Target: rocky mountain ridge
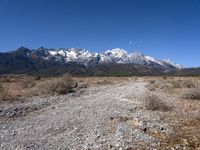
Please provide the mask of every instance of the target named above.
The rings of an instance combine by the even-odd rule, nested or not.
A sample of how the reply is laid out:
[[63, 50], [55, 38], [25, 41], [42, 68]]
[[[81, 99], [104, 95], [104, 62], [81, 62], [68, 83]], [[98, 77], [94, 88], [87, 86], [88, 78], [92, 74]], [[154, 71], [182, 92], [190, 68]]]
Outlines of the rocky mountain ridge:
[[36, 74], [40, 73], [48, 75], [56, 75], [66, 73], [77, 75], [88, 76], [113, 76], [152, 75], [159, 75], [164, 74], [178, 69], [182, 67], [172, 62], [173, 61], [156, 59], [150, 56], [145, 56], [143, 53], [139, 52], [128, 53], [126, 50], [118, 48], [101, 52], [102, 53], [91, 52], [85, 49], [75, 48], [61, 48], [57, 49], [53, 48], [45, 48], [41, 47], [37, 49], [30, 49], [23, 47], [21, 47], [14, 51], [1, 53], [0, 54], [0, 74], [12, 74], [31, 73]]
[[101, 53], [91, 52], [85, 49], [75, 48], [65, 48], [53, 49], [55, 48], [49, 49], [45, 48], [41, 47], [42, 48], [35, 49], [28, 51], [27, 56], [33, 57], [31, 56], [35, 55], [44, 60], [48, 60], [60, 62], [64, 63], [75, 62], [79, 64], [83, 64], [87, 66], [89, 65], [102, 64], [111, 64], [109, 63], [116, 64], [138, 64], [151, 66], [155, 67], [174, 68], [181, 68], [181, 65], [174, 63], [174, 62], [167, 59], [166, 60], [156, 59], [150, 56], [145, 56], [143, 53], [139, 52], [128, 53], [125, 49], [117, 48], [110, 50], [105, 51]]

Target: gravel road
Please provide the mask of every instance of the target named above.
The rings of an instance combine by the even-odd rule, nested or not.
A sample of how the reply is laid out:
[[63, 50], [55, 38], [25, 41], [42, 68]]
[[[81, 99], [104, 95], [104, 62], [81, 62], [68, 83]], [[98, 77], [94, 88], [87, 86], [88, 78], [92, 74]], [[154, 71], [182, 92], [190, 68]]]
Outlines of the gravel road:
[[129, 82], [112, 85], [108, 85], [95, 87], [90, 87], [86, 89], [84, 93], [78, 96], [71, 94], [60, 96], [54, 96], [46, 98], [33, 97], [28, 99], [22, 103], [1, 105], [0, 108], [0, 141], [1, 145], [0, 149], [4, 150], [17, 149], [88, 149], [153, 149], [159, 145], [159, 141], [149, 134], [148, 130], [159, 132], [170, 133], [171, 129], [169, 125], [162, 122], [156, 112], [149, 112], [142, 108], [142, 98], [147, 90], [145, 81], [140, 80], [136, 81], [130, 80]]

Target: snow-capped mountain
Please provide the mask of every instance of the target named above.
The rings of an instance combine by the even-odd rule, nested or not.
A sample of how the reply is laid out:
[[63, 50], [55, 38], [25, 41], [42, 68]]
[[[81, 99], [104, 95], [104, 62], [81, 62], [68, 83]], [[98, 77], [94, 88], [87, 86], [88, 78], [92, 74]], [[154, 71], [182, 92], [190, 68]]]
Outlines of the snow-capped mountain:
[[138, 64], [151, 66], [155, 67], [174, 68], [181, 68], [181, 65], [175, 63], [169, 59], [165, 59], [163, 60], [159, 59], [155, 59], [154, 57], [149, 56], [145, 56], [143, 53], [139, 52], [128, 53], [127, 51], [123, 49], [117, 48], [110, 50], [105, 51], [101, 53], [93, 53], [85, 49], [75, 48], [66, 48], [68, 49], [63, 48], [55, 49], [50, 49], [41, 48], [33, 50], [28, 54], [31, 55], [36, 55], [42, 59], [47, 60], [57, 61], [62, 63], [75, 62], [79, 64], [83, 64], [87, 66], [89, 65], [100, 64], [110, 64], [108, 63], [117, 64]]
[[116, 49], [108, 50], [104, 52], [99, 54], [100, 55], [100, 59], [99, 63], [128, 63], [129, 61], [129, 56], [128, 52], [123, 49], [117, 48]]
[[121, 76], [144, 75], [159, 75], [179, 73], [182, 69], [176, 69], [181, 67], [181, 66], [168, 59], [160, 60], [162, 59], [156, 59], [150, 56], [147, 56], [142, 53], [137, 51], [130, 53], [123, 49], [117, 48], [99, 53], [89, 51], [85, 49], [77, 48], [57, 48], [59, 49], [51, 48], [46, 48], [30, 49], [23, 47], [21, 47], [16, 50], [9, 52], [0, 53], [0, 74], [19, 74], [23, 73], [38, 74], [42, 74], [50, 76], [59, 75], [66, 73], [74, 75], [89, 76]]

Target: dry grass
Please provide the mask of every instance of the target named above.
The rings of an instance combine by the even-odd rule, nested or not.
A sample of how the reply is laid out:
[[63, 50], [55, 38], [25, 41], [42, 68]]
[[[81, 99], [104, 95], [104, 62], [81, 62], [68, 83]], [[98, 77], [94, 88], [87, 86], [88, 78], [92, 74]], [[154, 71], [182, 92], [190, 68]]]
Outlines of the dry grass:
[[64, 76], [58, 79], [52, 80], [52, 82], [49, 81], [49, 82], [46, 87], [47, 92], [50, 94], [52, 93], [53, 94], [61, 95], [69, 93], [71, 93], [75, 92], [76, 89], [75, 89], [77, 86], [78, 85], [77, 82], [76, 82], [68, 75], [64, 75]]
[[12, 102], [17, 100], [21, 100], [25, 97], [39, 96], [46, 97], [53, 95], [61, 95], [69, 93], [76, 93], [76, 91], [81, 91], [89, 86], [99, 86], [111, 84], [115, 84], [127, 82], [129, 78], [121, 77], [82, 77], [78, 78], [69, 76], [70, 75], [65, 75], [61, 77], [47, 77], [35, 76], [20, 75], [16, 76], [0, 77], [0, 102], [6, 101], [7, 102]]
[[156, 95], [152, 94], [147, 94], [144, 99], [144, 105], [147, 110], [158, 111], [166, 111], [170, 110], [170, 108], [162, 98]]
[[0, 101], [12, 101], [10, 102], [19, 100], [19, 94], [20, 93], [16, 92], [16, 90], [11, 91], [7, 89], [7, 88], [2, 85], [2, 83], [0, 83]]
[[[25, 76], [21, 77], [0, 78], [0, 101], [16, 101], [19, 97], [36, 96], [44, 96], [66, 94], [66, 93], [75, 92], [78, 88], [90, 86], [100, 86], [110, 84], [119, 84], [128, 82], [138, 80], [137, 82], [144, 81], [149, 81], [148, 88], [156, 92], [162, 92], [168, 95], [172, 96], [177, 95], [176, 101], [172, 101], [168, 100], [167, 101], [163, 98], [154, 94], [148, 94], [145, 96], [143, 105], [147, 110], [158, 111], [153, 113], [158, 113], [165, 121], [174, 125], [174, 129], [175, 133], [169, 135], [160, 135], [161, 141], [163, 141], [160, 146], [160, 149], [164, 149], [184, 145], [186, 145], [188, 149], [200, 149], [200, 132], [199, 128], [200, 118], [200, 80], [197, 78], [176, 78], [166, 77], [168, 78], [160, 77], [135, 78], [113, 77], [91, 77], [75, 78], [67, 75], [62, 77], [56, 77], [50, 78]], [[128, 118], [120, 118], [122, 121]], [[183, 149], [181, 146], [179, 149]], [[198, 100], [191, 100], [196, 99]]]
[[148, 85], [147, 86], [150, 91], [159, 91], [159, 90], [163, 92], [167, 92], [171, 94], [177, 94], [175, 93], [180, 92], [184, 89], [192, 89], [197, 87], [200, 86], [200, 82], [199, 79], [191, 78], [192, 79], [188, 78], [190, 79], [184, 78], [172, 78], [162, 79], [162, 78], [158, 80], [150, 80]]
[[[62, 95], [64, 94], [76, 92], [78, 83], [70, 76], [69, 75], [65, 75], [61, 77], [43, 78], [38, 80], [37, 78], [34, 80], [30, 80], [32, 81], [27, 84], [28, 85], [30, 86], [26, 86], [23, 91], [23, 95], [34, 96], [41, 96], [58, 95]], [[25, 83], [24, 81], [23, 83]]]
[[149, 81], [151, 85], [155, 83], [157, 81], [153, 80], [151, 80]]
[[[159, 135], [157, 133], [153, 133], [155, 138], [160, 139], [161, 143], [160, 144], [159, 149], [200, 149], [200, 132], [199, 128], [200, 118], [200, 80], [198, 77], [173, 77], [175, 78], [168, 77], [165, 79], [161, 77], [155, 78], [150, 77], [148, 86], [149, 90], [153, 91], [156, 93], [162, 93], [168, 96], [173, 97], [172, 102], [169, 98], [169, 102], [172, 107], [173, 104], [173, 108], [171, 111], [165, 112], [160, 111], [159, 114], [162, 119], [163, 120], [172, 125], [174, 131], [172, 134], [166, 135], [163, 134]], [[160, 101], [154, 97], [150, 99], [146, 105], [154, 110], [158, 108], [164, 104], [159, 105]], [[155, 104], [157, 106], [154, 108]]]
[[200, 100], [200, 88], [196, 88], [186, 91], [186, 93], [184, 93], [182, 97], [186, 99], [196, 100]]
[[65, 75], [61, 77], [50, 78], [32, 77], [31, 76], [15, 77], [10, 77], [0, 78], [0, 102], [5, 101], [10, 102], [18, 100], [21, 98], [25, 97], [38, 96], [46, 96], [44, 97], [51, 95], [62, 95], [64, 94], [76, 92], [77, 89], [78, 91], [78, 83], [75, 81], [76, 80], [68, 75]]
[[0, 83], [0, 101], [4, 100], [3, 99], [3, 92], [4, 94], [2, 83]]
[[173, 128], [173, 132], [172, 133], [168, 135], [164, 135], [160, 136], [162, 142], [160, 146], [161, 149], [173, 149], [171, 148], [180, 149], [200, 149], [200, 132], [199, 128], [200, 118], [200, 112], [199, 108], [200, 104], [199, 101], [180, 100], [179, 106], [178, 104], [179, 109], [172, 109], [174, 110], [167, 113], [162, 113], [160, 116], [163, 120], [169, 123], [170, 123]]
[[195, 86], [196, 86], [194, 82], [196, 82], [194, 80], [190, 79], [187, 79], [183, 80], [173, 80], [169, 82], [173, 85], [173, 88], [195, 88]]
[[[81, 80], [83, 80], [89, 84], [91, 86], [99, 86], [106, 85], [115, 84], [124, 83], [129, 81], [129, 78], [125, 77], [85, 77], [81, 78], [78, 78], [79, 82]], [[131, 78], [130, 79], [130, 80], [134, 80], [137, 78], [133, 77]]]
[[173, 120], [177, 122], [179, 122], [179, 124], [177, 124], [173, 127], [174, 131], [173, 133], [166, 135], [168, 134], [158, 133], [151, 133], [152, 136], [160, 140], [160, 144], [158, 148], [159, 149], [186, 149], [191, 150], [189, 149], [199, 150], [200, 148], [200, 133], [199, 126], [200, 120], [191, 119], [189, 118], [185, 118], [181, 116], [177, 117], [171, 116], [167, 114], [168, 115], [162, 117], [165, 117], [167, 119]]

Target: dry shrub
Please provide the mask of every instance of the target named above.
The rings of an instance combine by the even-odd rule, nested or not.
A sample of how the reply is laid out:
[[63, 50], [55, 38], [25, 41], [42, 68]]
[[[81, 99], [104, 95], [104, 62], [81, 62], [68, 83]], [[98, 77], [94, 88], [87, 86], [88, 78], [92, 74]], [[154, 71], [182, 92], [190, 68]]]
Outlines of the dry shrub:
[[10, 83], [15, 82], [15, 78], [10, 77], [6, 77], [5, 79], [4, 77], [4, 82]]
[[150, 80], [147, 86], [147, 88], [151, 91], [153, 91], [157, 89], [158, 88], [158, 84], [157, 83], [155, 80]]
[[182, 97], [186, 99], [196, 100], [200, 100], [200, 88], [194, 88], [196, 89], [192, 89], [188, 91], [184, 94], [183, 95]]
[[3, 88], [1, 82], [0, 84], [0, 101], [4, 100], [3, 99]]
[[161, 90], [165, 92], [172, 92], [174, 88], [178, 90], [179, 89], [186, 88], [190, 89], [188, 88], [196, 88], [198, 86], [198, 82], [194, 81], [196, 80], [188, 79], [179, 80], [173, 79], [168, 79], [164, 80], [155, 80], [157, 81], [151, 80], [148, 85], [149, 86], [147, 86], [150, 91], [153, 91], [157, 89], [157, 90]]
[[4, 88], [3, 87], [0, 83], [0, 101], [8, 101], [6, 102], [10, 101], [13, 102], [11, 101], [15, 101], [19, 99], [19, 93], [15, 92], [16, 91], [10, 92], [8, 89]]
[[35, 80], [41, 80], [41, 76], [39, 75], [35, 77]]
[[188, 80], [184, 79], [186, 80], [180, 80], [170, 81], [173, 86], [173, 88], [195, 88], [195, 84], [193, 80], [186, 79]]
[[66, 76], [63, 76], [59, 82], [58, 82], [56, 86], [57, 86], [56, 91], [57, 94], [60, 95], [64, 94], [71, 93], [75, 92], [75, 89], [77, 86], [78, 85], [76, 81], [75, 83], [72, 78], [68, 75], [64, 75]]
[[149, 80], [150, 84], [154, 84], [155, 82], [155, 80], [150, 80], [150, 82]]
[[53, 78], [50, 80], [42, 82], [40, 86], [38, 88], [42, 90], [45, 89], [43, 92], [43, 94], [48, 94], [52, 95], [56, 94], [57, 95], [61, 95], [69, 93], [72, 93], [76, 91], [76, 88], [78, 84], [68, 75], [64, 75], [63, 77], [59, 78]]
[[182, 86], [182, 80], [173, 80], [169, 82], [171, 83], [173, 88], [181, 88]]
[[0, 85], [0, 93], [3, 89], [2, 83], [1, 82]]
[[182, 87], [187, 88], [195, 88], [195, 84], [193, 80], [183, 80], [182, 83]]
[[0, 101], [14, 101], [22, 99], [26, 97], [39, 96], [44, 96], [57, 95], [61, 95], [69, 93], [73, 93], [77, 91], [78, 89], [79, 88], [86, 88], [87, 86], [88, 85], [83, 85], [80, 87], [77, 87], [77, 82], [74, 81], [76, 80], [68, 75], [65, 75], [61, 77], [45, 78], [36, 77], [38, 78], [32, 77], [19, 78], [21, 79], [16, 78], [15, 81], [16, 82], [0, 82]]
[[16, 79], [16, 82], [15, 80], [14, 84], [21, 89], [29, 89], [35, 86], [38, 81], [36, 81], [34, 77], [25, 77], [27, 78]]
[[178, 120], [176, 121], [180, 124], [173, 127], [174, 132], [168, 136], [167, 135], [164, 139], [163, 137], [163, 144], [157, 149], [180, 149], [195, 150], [199, 150], [200, 146], [200, 132], [199, 128], [200, 120], [193, 119], [189, 118], [185, 118], [181, 116], [177, 117], [175, 117], [174, 120]]
[[166, 111], [170, 110], [170, 108], [162, 98], [156, 95], [152, 94], [147, 94], [144, 99], [144, 103], [145, 107], [147, 110], [158, 111]]
[[158, 84], [160, 89], [166, 91], [168, 91], [172, 89], [172, 84], [171, 84], [168, 82], [161, 82], [159, 83]]
[[103, 79], [105, 80], [97, 81], [97, 84], [108, 85], [106, 84], [111, 84], [113, 82], [107, 79]]
[[156, 89], [160, 89], [166, 91], [167, 91], [172, 88], [172, 86], [169, 82], [165, 80], [166, 81], [160, 80], [156, 80], [158, 81], [150, 81], [150, 82], [147, 86], [150, 91], [155, 91]]

